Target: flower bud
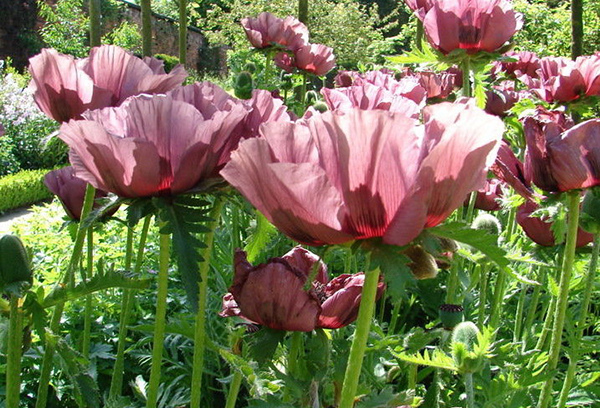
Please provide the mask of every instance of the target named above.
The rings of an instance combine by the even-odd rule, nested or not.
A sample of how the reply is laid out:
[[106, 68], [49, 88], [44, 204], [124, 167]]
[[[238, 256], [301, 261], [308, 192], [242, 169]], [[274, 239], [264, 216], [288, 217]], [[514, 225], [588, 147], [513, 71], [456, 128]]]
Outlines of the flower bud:
[[234, 90], [235, 96], [241, 99], [250, 99], [252, 95], [253, 87], [254, 89], [253, 81], [251, 73], [247, 71], [243, 71], [238, 74], [235, 80]]
[[253, 62], [249, 62], [245, 64], [244, 70], [249, 72], [250, 74], [254, 74], [256, 71], [256, 66]]
[[485, 355], [483, 354], [474, 352], [475, 345], [478, 341], [479, 330], [475, 324], [469, 321], [459, 323], [454, 329], [452, 335], [452, 350], [453, 358], [459, 372], [463, 374], [474, 373], [481, 370], [485, 361]]
[[312, 105], [313, 108], [319, 112], [322, 113], [326, 112], [328, 109], [328, 108], [327, 104], [321, 101], [318, 101]]
[[411, 261], [408, 266], [415, 278], [420, 280], [434, 278], [437, 276], [438, 268], [434, 257], [424, 250], [421, 246], [416, 245], [410, 247], [403, 251], [403, 254], [407, 256]]
[[31, 285], [33, 278], [31, 269], [26, 250], [18, 237], [13, 235], [4, 235], [0, 240], [0, 289], [6, 292], [12, 292], [20, 295], [21, 289], [23, 285]]
[[499, 236], [502, 230], [500, 222], [496, 217], [488, 213], [482, 213], [476, 217], [472, 224], [472, 228], [480, 230], [484, 230], [494, 235]]

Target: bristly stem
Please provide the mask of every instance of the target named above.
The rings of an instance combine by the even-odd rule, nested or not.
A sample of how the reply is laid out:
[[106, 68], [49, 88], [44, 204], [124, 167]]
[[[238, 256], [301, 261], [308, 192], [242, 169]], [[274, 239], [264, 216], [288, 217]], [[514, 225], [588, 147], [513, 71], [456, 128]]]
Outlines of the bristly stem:
[[[124, 371], [125, 349], [129, 322], [135, 301], [134, 297], [134, 293], [132, 289], [124, 289], [122, 295], [117, 352], [109, 394], [109, 399], [113, 400], [121, 395]], [[138, 245], [134, 274], [137, 276], [141, 270], [146, 241], [152, 217], [153, 216], [149, 215], [145, 217]], [[131, 267], [131, 261], [133, 250], [132, 246], [133, 238], [133, 228], [128, 228], [125, 267], [128, 271]]]
[[[89, 357], [90, 346], [91, 342], [91, 324], [92, 318], [93, 296], [92, 294], [85, 296], [84, 323], [83, 341], [82, 348], [82, 353], [85, 358]], [[93, 238], [93, 228], [89, 228], [87, 232], [87, 248], [86, 271], [86, 279], [91, 279], [93, 272], [93, 245], [94, 247]]]
[[[53, 364], [53, 357], [57, 347], [51, 342], [46, 342], [46, 347], [41, 366], [40, 377], [35, 408], [45, 408], [47, 404], [50, 378]], [[74, 273], [79, 264], [86, 235], [86, 229], [83, 222], [80, 221], [71, 256], [66, 272], [61, 281], [63, 283], [70, 287], [74, 286]], [[88, 184], [86, 188], [82, 210], [81, 220], [85, 220], [92, 208], [95, 195], [95, 188]], [[63, 311], [64, 311], [64, 301], [56, 305], [51, 318], [50, 331], [54, 333], [58, 332]]]
[[168, 284], [168, 273], [170, 254], [171, 234], [165, 234], [161, 233], [159, 238], [160, 244], [158, 281], [156, 307], [153, 341], [152, 361], [150, 378], [147, 389], [147, 399], [146, 408], [157, 408], [158, 391], [160, 380], [166, 321], [167, 294]]
[[467, 57], [463, 62], [462, 67], [461, 65], [463, 80], [463, 96], [468, 98], [472, 97], [471, 76], [471, 66], [470, 61]]
[[[575, 254], [579, 216], [579, 210], [580, 192], [575, 190], [567, 192], [568, 206], [568, 226], [566, 244], [565, 244], [561, 278], [559, 288], [559, 294], [554, 315], [555, 315], [549, 354], [546, 369], [546, 371], [550, 372], [555, 370], [557, 366], [562, 342], [562, 335], [568, 302], [568, 298]], [[538, 408], [546, 408], [550, 402], [554, 379], [554, 374], [544, 384], [538, 404]]]
[[584, 331], [587, 326], [588, 311], [595, 280], [599, 254], [600, 250], [600, 233], [594, 236], [593, 248], [591, 257], [585, 280], [585, 285], [583, 297], [581, 304], [580, 314], [576, 329], [576, 333], [572, 340], [576, 343], [571, 345], [572, 352], [567, 372], [560, 395], [559, 401], [557, 405], [558, 408], [564, 407], [571, 388], [579, 358], [579, 346], [578, 342], [583, 338]]
[[339, 408], [352, 408], [354, 405], [354, 401], [361, 371], [363, 359], [367, 346], [367, 342], [374, 310], [380, 271], [379, 266], [373, 269], [367, 268], [365, 272], [365, 277], [360, 306], [354, 336], [346, 369], [340, 401]]
[[237, 396], [238, 396], [242, 381], [242, 374], [236, 369], [234, 373], [233, 378], [231, 382], [227, 398], [225, 408], [235, 408], [237, 400]]
[[206, 246], [201, 253], [203, 260], [200, 266], [200, 277], [198, 303], [198, 309], [195, 322], [193, 369], [192, 376], [191, 399], [190, 408], [199, 408], [201, 403], [202, 379], [203, 372], [204, 354], [206, 339], [206, 312], [208, 288], [208, 274], [213, 247], [214, 235], [219, 222], [224, 202], [223, 197], [216, 197], [211, 211], [209, 215], [211, 219], [207, 226], [208, 230], [204, 237], [204, 242]]
[[9, 326], [7, 352], [6, 373], [6, 398], [5, 400], [6, 408], [18, 408], [20, 399], [21, 371], [21, 354], [23, 334], [22, 324], [23, 316], [19, 306], [20, 300], [19, 296], [15, 294], [11, 294], [10, 299], [10, 305]]

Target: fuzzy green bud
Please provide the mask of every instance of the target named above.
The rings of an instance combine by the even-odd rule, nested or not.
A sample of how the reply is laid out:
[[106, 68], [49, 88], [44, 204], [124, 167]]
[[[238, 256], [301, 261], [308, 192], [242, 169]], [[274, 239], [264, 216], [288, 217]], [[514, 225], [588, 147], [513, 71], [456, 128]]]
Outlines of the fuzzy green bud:
[[252, 76], [250, 72], [244, 71], [238, 74], [235, 80], [234, 90], [235, 96], [241, 99], [251, 99], [252, 93], [254, 86]]
[[465, 321], [458, 324], [454, 329], [452, 335], [452, 355], [459, 372], [463, 374], [470, 373], [474, 373], [482, 369], [485, 361], [485, 356], [474, 352], [475, 346], [478, 342], [479, 330], [475, 324], [469, 321]]
[[0, 290], [17, 294], [20, 294], [21, 290], [24, 285], [29, 286], [32, 284], [33, 278], [31, 269], [26, 250], [21, 241], [17, 236], [11, 235], [4, 235], [0, 240]]
[[256, 66], [253, 62], [249, 62], [245, 64], [244, 70], [250, 72], [248, 73], [254, 74], [256, 71]]
[[488, 213], [482, 213], [476, 217], [472, 224], [472, 228], [486, 231], [494, 235], [499, 236], [502, 230], [500, 222], [496, 217]]
[[327, 111], [328, 109], [328, 107], [325, 102], [319, 101], [312, 105], [313, 108], [319, 112], [323, 113]]

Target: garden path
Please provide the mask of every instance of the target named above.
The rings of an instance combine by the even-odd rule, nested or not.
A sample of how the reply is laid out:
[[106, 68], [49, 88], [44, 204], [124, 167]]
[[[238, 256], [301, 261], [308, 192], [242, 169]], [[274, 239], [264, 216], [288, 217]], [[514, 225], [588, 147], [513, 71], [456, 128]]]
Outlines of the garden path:
[[0, 215], [0, 235], [6, 234], [11, 232], [11, 227], [14, 222], [18, 219], [26, 219], [34, 214], [29, 211], [30, 207], [24, 207], [8, 213]]

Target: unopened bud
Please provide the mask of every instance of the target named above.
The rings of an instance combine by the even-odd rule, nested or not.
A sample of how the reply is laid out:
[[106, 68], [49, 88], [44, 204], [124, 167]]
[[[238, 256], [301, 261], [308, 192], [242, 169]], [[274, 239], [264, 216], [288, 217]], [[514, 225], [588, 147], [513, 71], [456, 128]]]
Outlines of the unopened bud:
[[494, 235], [499, 236], [501, 232], [502, 228], [499, 220], [494, 216], [488, 213], [482, 213], [476, 217], [472, 224], [472, 228], [486, 231]]
[[251, 73], [246, 71], [243, 71], [238, 74], [235, 81], [234, 90], [235, 96], [241, 99], [250, 99], [252, 95], [253, 87], [253, 81]]
[[407, 264], [415, 278], [420, 280], [434, 278], [437, 276], [438, 268], [434, 257], [423, 249], [421, 246], [415, 245], [404, 250], [403, 253], [412, 261]]

